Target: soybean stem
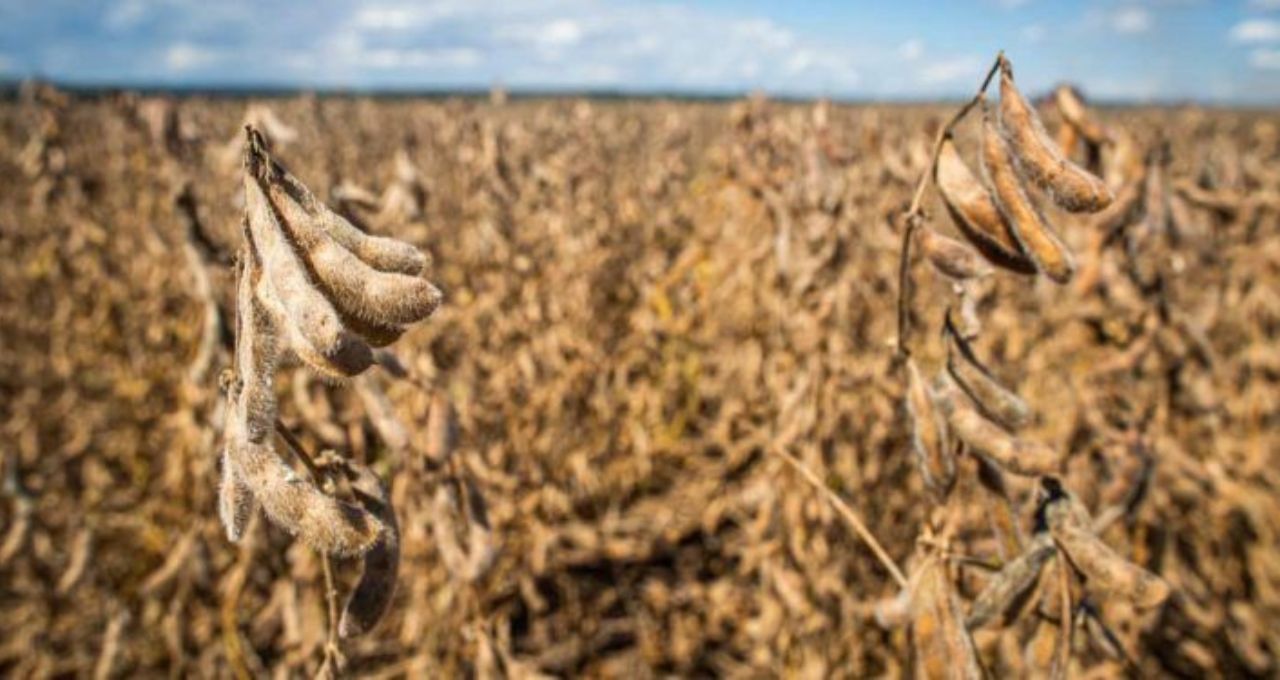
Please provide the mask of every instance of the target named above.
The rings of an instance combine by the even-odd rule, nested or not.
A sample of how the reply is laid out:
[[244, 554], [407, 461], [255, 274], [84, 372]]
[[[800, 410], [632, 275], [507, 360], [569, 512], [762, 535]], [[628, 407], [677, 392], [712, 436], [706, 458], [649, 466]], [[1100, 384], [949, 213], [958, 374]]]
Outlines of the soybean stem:
[[1005, 60], [1001, 49], [977, 92], [945, 123], [936, 136], [929, 163], [917, 183], [912, 200], [905, 214], [905, 223], [899, 262], [898, 323], [896, 355], [899, 360], [910, 355], [908, 336], [910, 330], [908, 303], [910, 283], [910, 245], [916, 230], [926, 216], [922, 207], [924, 195], [931, 182], [942, 145], [952, 134], [954, 128], [983, 98], [993, 78]]

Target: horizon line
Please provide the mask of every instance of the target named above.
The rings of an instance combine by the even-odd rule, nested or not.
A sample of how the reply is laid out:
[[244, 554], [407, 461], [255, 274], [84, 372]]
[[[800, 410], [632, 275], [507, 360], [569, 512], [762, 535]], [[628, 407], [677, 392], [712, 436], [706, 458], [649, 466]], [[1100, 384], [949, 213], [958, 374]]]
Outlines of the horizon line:
[[[61, 91], [92, 98], [121, 93], [134, 93], [142, 95], [167, 95], [183, 98], [241, 99], [258, 97], [275, 99], [309, 95], [331, 98], [367, 97], [374, 99], [407, 99], [488, 98], [497, 90], [512, 99], [530, 99], [663, 100], [698, 102], [723, 102], [744, 100], [759, 95], [769, 100], [787, 103], [813, 103], [824, 101], [844, 105], [900, 105], [905, 106], [942, 105], [967, 101], [970, 95], [934, 97], [776, 93], [763, 89], [629, 88], [625, 86], [577, 87], [524, 85], [520, 86], [441, 85], [377, 86], [304, 85], [284, 83], [198, 83], [88, 82], [37, 77], [0, 78], [0, 100], [12, 100], [27, 82], [50, 85]], [[1090, 97], [1090, 105], [1112, 108], [1179, 108], [1194, 107], [1243, 111], [1274, 111], [1280, 108], [1280, 102], [1258, 102], [1185, 98], [1129, 99]]]

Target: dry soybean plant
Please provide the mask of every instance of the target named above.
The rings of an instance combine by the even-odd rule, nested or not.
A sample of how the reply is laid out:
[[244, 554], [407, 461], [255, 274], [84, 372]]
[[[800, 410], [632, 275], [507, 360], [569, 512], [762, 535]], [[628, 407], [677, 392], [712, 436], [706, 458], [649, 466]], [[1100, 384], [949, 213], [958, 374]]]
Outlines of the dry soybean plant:
[[[224, 381], [228, 399], [218, 510], [228, 538], [239, 542], [258, 506], [276, 524], [322, 553], [329, 610], [329, 638], [322, 674], [336, 673], [343, 663], [337, 640], [369, 632], [387, 610], [395, 587], [399, 560], [399, 533], [386, 486], [368, 466], [327, 451], [313, 458], [278, 420], [274, 380], [281, 361], [297, 361], [321, 375], [336, 379], [360, 375], [375, 363], [375, 350], [396, 341], [406, 326], [428, 318], [440, 304], [441, 292], [421, 276], [427, 263], [424, 255], [408, 243], [365, 234], [325, 206], [268, 154], [261, 134], [246, 125], [243, 239], [237, 262], [234, 370]], [[363, 558], [364, 570], [338, 618], [331, 558]], [[276, 454], [272, 438], [278, 434], [309, 472], [302, 478]], [[355, 502], [338, 498], [338, 482], [344, 482]]]
[[[1072, 161], [1068, 155], [1081, 139], [1094, 159], [1110, 137], [1094, 120], [1074, 90], [1059, 87], [1053, 98], [1063, 120], [1057, 141], [1048, 133], [1036, 109], [1017, 88], [1011, 62], [1001, 52], [978, 91], [939, 131], [931, 165], [919, 182], [905, 216], [900, 266], [898, 355], [905, 378], [905, 406], [911, 429], [910, 443], [933, 510], [918, 544], [908, 585], [898, 598], [881, 604], [876, 615], [882, 624], [910, 623], [916, 671], [924, 677], [982, 677], [987, 673], [973, 638], [976, 630], [999, 621], [1008, 626], [1021, 618], [1030, 622], [1023, 668], [1064, 678], [1069, 672], [1077, 628], [1086, 624], [1113, 654], [1125, 654], [1094, 607], [1098, 597], [1123, 597], [1139, 610], [1157, 607], [1171, 592], [1165, 581], [1110, 548], [1098, 535], [1116, 516], [1111, 509], [1096, 519], [1059, 478], [1065, 463], [1059, 450], [1019, 433], [1035, 418], [1034, 408], [999, 380], [978, 355], [973, 344], [983, 332], [976, 303], [983, 281], [999, 270], [1065, 285], [1077, 275], [1077, 260], [1040, 205], [1037, 193], [1069, 213], [1099, 213], [1116, 201], [1105, 181]], [[941, 323], [946, 359], [931, 376], [913, 357], [910, 330], [911, 247], [915, 245], [937, 273], [953, 283], [959, 297], [957, 308], [948, 307]], [[960, 524], [973, 504], [981, 504], [996, 546], [996, 556], [959, 555], [952, 551], [952, 539], [971, 528]], [[981, 117], [977, 174], [961, 153], [954, 133], [958, 124], [975, 111]], [[922, 202], [929, 186], [935, 187], [961, 238], [945, 236], [932, 228]], [[959, 593], [966, 583], [960, 568], [984, 566], [989, 575], [966, 612]], [[1036, 479], [1026, 512], [1019, 509], [1013, 489]], [[989, 104], [985, 91], [999, 77], [999, 104]]]

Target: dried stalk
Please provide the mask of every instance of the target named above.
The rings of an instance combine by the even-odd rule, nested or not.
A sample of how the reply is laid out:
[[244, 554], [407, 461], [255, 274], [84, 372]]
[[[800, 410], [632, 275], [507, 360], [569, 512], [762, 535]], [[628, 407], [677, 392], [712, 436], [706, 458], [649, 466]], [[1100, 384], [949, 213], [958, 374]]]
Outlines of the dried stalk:
[[897, 308], [897, 324], [898, 330], [896, 357], [900, 360], [910, 355], [908, 336], [910, 329], [908, 304], [910, 288], [910, 256], [911, 244], [916, 230], [927, 217], [922, 205], [925, 192], [932, 182], [933, 174], [943, 142], [951, 135], [954, 128], [983, 98], [991, 82], [1004, 60], [1004, 53], [1000, 51], [974, 96], [959, 109], [938, 132], [933, 147], [929, 163], [916, 184], [911, 203], [903, 215], [905, 223], [900, 252], [898, 271], [899, 286]]
[[887, 552], [854, 510], [837, 494], [824, 484], [818, 476], [800, 461], [781, 448], [771, 447], [771, 451], [778, 455], [800, 474], [811, 486], [820, 491], [827, 500], [849, 524], [877, 558], [902, 589], [910, 588], [908, 580]]

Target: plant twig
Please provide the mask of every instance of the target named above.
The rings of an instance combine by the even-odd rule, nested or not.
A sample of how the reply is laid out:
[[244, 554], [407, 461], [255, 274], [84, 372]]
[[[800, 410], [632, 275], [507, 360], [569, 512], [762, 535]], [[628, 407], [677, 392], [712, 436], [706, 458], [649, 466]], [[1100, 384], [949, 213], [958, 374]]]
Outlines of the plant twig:
[[291, 450], [307, 469], [314, 483], [320, 488], [324, 488], [324, 474], [315, 463], [313, 459], [298, 440], [278, 418], [275, 421], [275, 429]]
[[1065, 559], [1060, 559], [1058, 565], [1059, 581], [1061, 597], [1060, 607], [1059, 638], [1055, 647], [1055, 652], [1050, 677], [1064, 679], [1068, 677], [1071, 654], [1071, 647], [1073, 628], [1072, 596], [1070, 582], [1070, 568]]
[[898, 328], [896, 355], [900, 360], [910, 355], [907, 339], [909, 332], [908, 304], [910, 283], [909, 260], [911, 242], [917, 229], [927, 216], [923, 211], [922, 204], [925, 193], [932, 180], [938, 157], [944, 141], [951, 136], [954, 128], [983, 98], [992, 80], [1004, 61], [1003, 51], [1000, 50], [977, 92], [947, 121], [937, 134], [928, 164], [917, 183], [911, 203], [904, 214], [905, 218], [902, 245], [899, 258]]
[[338, 594], [333, 573], [332, 558], [328, 555], [322, 555], [325, 594], [327, 606], [328, 625], [323, 664], [317, 673], [317, 678], [326, 678], [337, 677], [343, 663], [343, 658], [339, 645], [339, 629]]
[[[339, 624], [338, 595], [333, 572], [332, 559], [329, 555], [321, 553], [328, 621], [323, 663], [317, 672], [316, 678], [336, 677], [343, 664], [343, 658], [339, 645]], [[328, 476], [315, 461], [314, 457], [309, 454], [298, 439], [277, 418], [275, 422], [276, 431], [306, 468], [316, 486], [324, 493], [331, 493], [331, 487], [327, 483]]]
[[850, 525], [862, 540], [871, 550], [902, 589], [910, 587], [907, 578], [854, 510], [837, 494], [832, 490], [810, 469], [800, 461], [780, 447], [770, 447], [776, 453], [802, 476], [811, 485], [822, 492], [826, 498]]

